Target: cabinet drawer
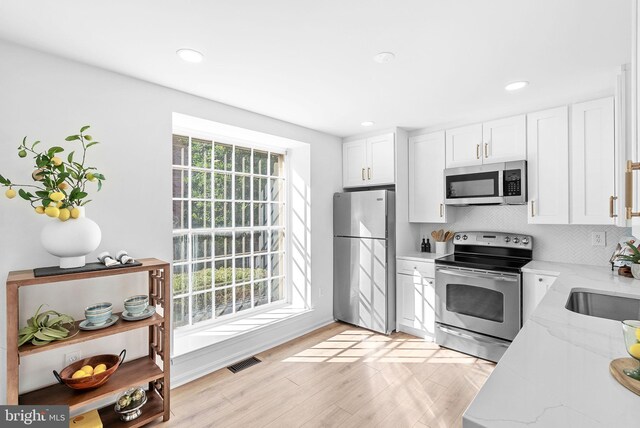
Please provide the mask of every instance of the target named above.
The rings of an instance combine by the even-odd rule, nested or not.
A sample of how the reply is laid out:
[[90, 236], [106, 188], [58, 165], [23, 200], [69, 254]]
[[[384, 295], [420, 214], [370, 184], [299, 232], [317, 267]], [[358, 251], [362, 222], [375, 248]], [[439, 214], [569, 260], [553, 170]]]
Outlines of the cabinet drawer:
[[417, 271], [424, 277], [431, 278], [435, 278], [435, 264], [432, 262], [403, 259], [399, 258], [397, 261], [397, 273], [402, 274], [406, 274], [413, 275]]

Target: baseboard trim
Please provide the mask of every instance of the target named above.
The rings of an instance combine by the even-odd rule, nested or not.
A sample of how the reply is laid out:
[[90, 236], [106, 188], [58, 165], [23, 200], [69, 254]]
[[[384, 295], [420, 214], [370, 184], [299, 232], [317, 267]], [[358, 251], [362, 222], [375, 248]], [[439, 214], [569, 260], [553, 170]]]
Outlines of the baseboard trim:
[[[217, 352], [226, 345], [223, 343], [218, 343], [213, 347], [205, 348], [199, 352], [197, 356], [191, 356], [188, 354], [177, 357], [172, 360], [171, 386], [172, 389], [183, 385], [237, 362], [270, 349], [330, 324], [334, 322], [333, 318], [329, 318], [291, 331], [272, 340], [247, 347], [243, 347], [242, 351], [231, 354], [213, 361], [207, 361], [210, 353], [215, 346]], [[301, 322], [298, 318], [289, 325], [285, 322], [280, 323], [276, 326], [273, 326], [275, 331], [283, 328], [290, 329]], [[181, 373], [175, 373], [182, 362], [185, 366], [196, 367], [191, 370], [187, 370]], [[253, 335], [247, 334], [242, 342], [248, 342]], [[193, 361], [195, 360], [205, 360], [203, 361]], [[237, 340], [234, 344], [238, 344]]]

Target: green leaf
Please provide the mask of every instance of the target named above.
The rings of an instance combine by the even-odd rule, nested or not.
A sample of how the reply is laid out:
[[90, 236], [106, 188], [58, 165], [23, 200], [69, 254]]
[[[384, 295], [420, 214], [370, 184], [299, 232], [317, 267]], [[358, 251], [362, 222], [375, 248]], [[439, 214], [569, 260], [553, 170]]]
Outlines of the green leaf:
[[1, 175], [0, 176], [0, 184], [7, 186], [11, 184], [10, 180], [7, 179]]
[[79, 140], [80, 138], [80, 136], [78, 135], [72, 135], [65, 138], [66, 141], [70, 141]]
[[48, 191], [35, 191], [36, 195], [42, 198], [44, 198], [48, 197], [49, 193]]
[[65, 151], [64, 150], [63, 148], [58, 146], [54, 146], [49, 149], [47, 153], [49, 157], [51, 157], [57, 153]]
[[102, 187], [102, 180], [98, 180], [97, 191], [100, 191]]
[[31, 148], [31, 150], [35, 150], [34, 149], [38, 144], [40, 144], [40, 143], [39, 139], [38, 141], [34, 142]]
[[71, 163], [73, 162], [73, 157], [75, 152], [73, 150], [67, 157], [68, 162]]
[[47, 197], [48, 198], [43, 198], [42, 201], [42, 205], [46, 207], [50, 206], [48, 205], [53, 201]]
[[23, 139], [22, 144], [22, 146], [25, 146], [27, 137], [26, 135]]
[[105, 178], [103, 174], [99, 173], [93, 173], [94, 177], [100, 180], [105, 180]]
[[28, 201], [32, 200], [31, 199], [28, 195], [29, 194], [22, 189], [19, 189], [18, 192], [19, 196], [24, 199]]
[[97, 144], [99, 144], [99, 142], [95, 141], [97, 142], [92, 142], [86, 145], [86, 148], [88, 148]]
[[91, 141], [92, 140], [92, 136], [90, 135], [84, 135], [84, 139], [88, 141]]
[[52, 341], [41, 341], [35, 338], [30, 342], [35, 346], [41, 346], [49, 344]]
[[19, 347], [33, 339], [33, 335], [22, 335], [24, 336], [19, 336], [18, 344], [18, 348]]
[[82, 133], [91, 127], [89, 125], [85, 125], [87, 126], [83, 126], [80, 130], [80, 133]]
[[40, 168], [42, 168], [50, 164], [51, 160], [50, 157], [43, 155], [38, 155], [38, 156], [36, 159], [36, 166]]
[[88, 196], [88, 193], [84, 192], [80, 191], [82, 192], [78, 192], [78, 194], [76, 196], [77, 199], [82, 199]]
[[87, 201], [83, 201], [81, 204], [81, 206], [84, 206], [93, 200], [85, 200]]

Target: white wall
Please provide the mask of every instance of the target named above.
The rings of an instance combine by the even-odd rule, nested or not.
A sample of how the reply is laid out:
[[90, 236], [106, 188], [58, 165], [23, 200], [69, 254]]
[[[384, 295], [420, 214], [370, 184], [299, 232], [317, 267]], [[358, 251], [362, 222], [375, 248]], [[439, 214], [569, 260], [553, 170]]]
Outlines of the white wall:
[[[2, 121], [0, 128], [0, 173], [18, 182], [29, 182], [30, 161], [18, 159], [15, 149], [26, 134], [30, 141], [40, 139], [45, 145], [66, 144], [63, 138], [87, 124], [92, 125], [92, 134], [103, 143], [90, 153], [90, 160], [108, 177], [104, 188], [87, 208], [88, 215], [100, 225], [104, 236], [99, 250], [116, 251], [123, 248], [136, 257], [156, 257], [170, 261], [172, 220], [171, 195], [171, 151], [172, 111], [309, 143], [311, 148], [311, 249], [313, 260], [311, 291], [314, 310], [310, 315], [297, 320], [296, 332], [332, 320], [332, 193], [341, 189], [341, 139], [326, 134], [110, 72], [33, 51], [0, 41], [0, 117]], [[0, 199], [0, 278], [5, 279], [8, 271], [56, 264], [56, 260], [41, 248], [39, 234], [47, 219], [32, 213], [25, 201]], [[32, 287], [21, 292], [21, 325], [40, 303], [49, 303], [52, 308], [82, 318], [83, 307], [92, 302], [108, 300], [120, 308], [122, 298], [142, 290], [144, 279], [136, 278], [132, 281], [122, 280]], [[52, 382], [51, 370], [64, 367], [64, 351], [52, 351], [22, 360], [23, 390]], [[133, 354], [145, 352], [139, 332], [120, 336], [116, 339], [104, 339], [79, 347], [86, 355], [104, 351], [117, 354], [124, 346]], [[274, 329], [257, 336], [251, 345], [268, 344], [284, 336], [281, 330]], [[5, 373], [5, 319], [0, 320], [1, 373]], [[5, 382], [0, 386], [0, 402], [5, 403]], [[0, 308], [4, 314], [5, 295], [1, 292]]]

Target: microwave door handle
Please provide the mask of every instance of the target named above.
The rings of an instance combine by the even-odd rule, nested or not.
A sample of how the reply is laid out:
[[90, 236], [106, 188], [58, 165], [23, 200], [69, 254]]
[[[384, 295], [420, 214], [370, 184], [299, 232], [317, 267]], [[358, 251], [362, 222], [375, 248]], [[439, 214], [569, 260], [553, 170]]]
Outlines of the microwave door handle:
[[504, 191], [503, 187], [504, 181], [504, 172], [503, 170], [499, 170], [498, 173], [498, 196], [500, 197], [504, 197]]
[[512, 276], [495, 275], [489, 274], [485, 274], [474, 272], [461, 272], [447, 269], [443, 269], [439, 268], [437, 272], [449, 275], [469, 278], [488, 279], [502, 281], [517, 282], [519, 278]]

